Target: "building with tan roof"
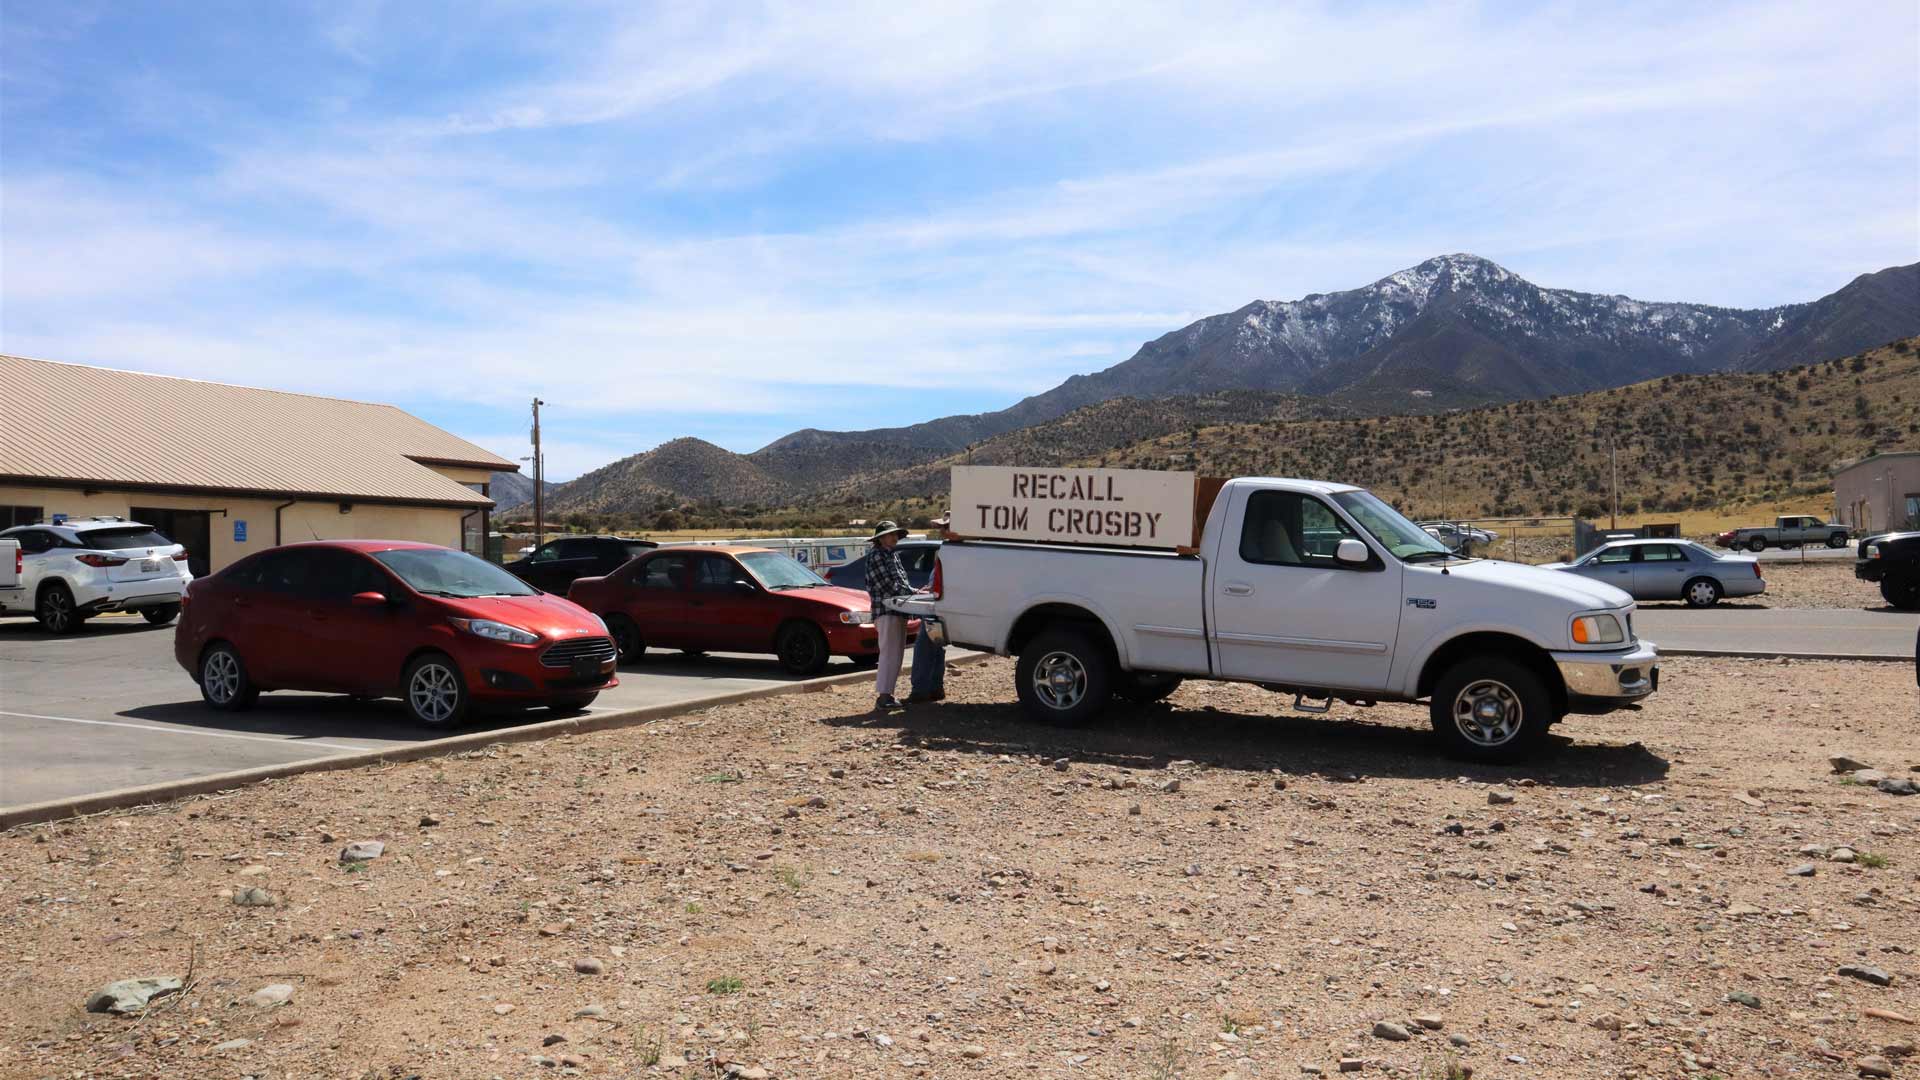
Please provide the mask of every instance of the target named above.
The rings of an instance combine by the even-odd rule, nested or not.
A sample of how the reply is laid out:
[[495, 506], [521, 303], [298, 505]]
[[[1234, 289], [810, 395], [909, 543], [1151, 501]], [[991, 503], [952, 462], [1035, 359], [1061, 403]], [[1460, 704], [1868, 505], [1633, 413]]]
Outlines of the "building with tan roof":
[[150, 524], [187, 548], [195, 575], [212, 572], [254, 551], [296, 539], [415, 539], [483, 554], [493, 502], [487, 489], [491, 472], [518, 470], [517, 465], [392, 406], [0, 355], [0, 397], [8, 417], [0, 426], [0, 527], [109, 514]]

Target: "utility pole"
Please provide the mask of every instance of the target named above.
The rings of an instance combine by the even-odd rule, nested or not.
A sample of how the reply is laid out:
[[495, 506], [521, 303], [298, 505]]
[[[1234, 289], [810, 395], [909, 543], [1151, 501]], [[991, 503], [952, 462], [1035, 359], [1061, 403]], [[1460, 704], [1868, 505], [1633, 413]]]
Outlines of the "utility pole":
[[531, 440], [533, 449], [532, 460], [534, 476], [535, 542], [536, 549], [544, 545], [544, 484], [543, 455], [541, 450], [540, 407], [545, 403], [537, 397], [532, 401], [532, 419]]
[[1610, 531], [1618, 529], [1617, 518], [1619, 510], [1618, 485], [1617, 452], [1614, 433], [1609, 431], [1609, 449], [1611, 476], [1612, 502], [1612, 511], [1610, 519]]

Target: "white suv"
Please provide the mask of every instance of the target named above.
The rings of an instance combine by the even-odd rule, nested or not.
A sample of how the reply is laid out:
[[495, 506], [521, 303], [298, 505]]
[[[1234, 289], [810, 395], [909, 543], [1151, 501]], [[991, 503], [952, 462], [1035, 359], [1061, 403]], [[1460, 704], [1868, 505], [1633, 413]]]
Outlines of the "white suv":
[[50, 633], [74, 633], [91, 616], [116, 609], [138, 611], [150, 623], [163, 626], [177, 616], [191, 577], [185, 550], [147, 525], [108, 517], [24, 526], [0, 531], [0, 538], [18, 541], [20, 575], [15, 588], [0, 589], [0, 614], [32, 613]]

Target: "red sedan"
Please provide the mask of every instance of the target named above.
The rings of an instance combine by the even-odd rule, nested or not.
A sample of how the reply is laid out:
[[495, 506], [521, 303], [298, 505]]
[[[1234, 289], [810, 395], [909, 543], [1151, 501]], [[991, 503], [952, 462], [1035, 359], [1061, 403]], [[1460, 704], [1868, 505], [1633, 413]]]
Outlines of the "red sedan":
[[392, 541], [324, 541], [275, 547], [192, 583], [175, 634], [175, 658], [199, 683], [205, 702], [219, 710], [248, 709], [262, 691], [281, 689], [333, 692], [366, 697], [400, 697], [415, 720], [433, 726], [455, 726], [478, 705], [543, 705], [568, 712], [585, 708], [601, 690], [617, 685], [615, 647], [602, 620], [569, 601], [540, 592], [501, 568], [465, 553], [426, 544]]
[[[831, 656], [843, 655], [865, 664], [877, 657], [878, 641], [866, 592], [833, 586], [785, 553], [746, 546], [663, 548], [636, 558], [608, 576], [576, 579], [568, 593], [569, 598], [604, 618], [625, 662], [634, 662], [651, 646], [698, 652], [774, 653], [789, 673], [810, 676], [823, 672]], [[909, 623], [909, 640], [918, 620]]]

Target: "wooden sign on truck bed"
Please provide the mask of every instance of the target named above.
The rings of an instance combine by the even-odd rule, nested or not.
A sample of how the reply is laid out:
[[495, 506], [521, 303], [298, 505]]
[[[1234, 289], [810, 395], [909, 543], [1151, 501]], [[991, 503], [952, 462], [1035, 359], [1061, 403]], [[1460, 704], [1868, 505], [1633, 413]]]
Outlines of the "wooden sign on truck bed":
[[956, 538], [1017, 540], [1100, 546], [1184, 550], [1193, 547], [1198, 514], [1196, 477], [1193, 473], [1101, 468], [1026, 468], [987, 466], [957, 466], [952, 469], [951, 535]]

